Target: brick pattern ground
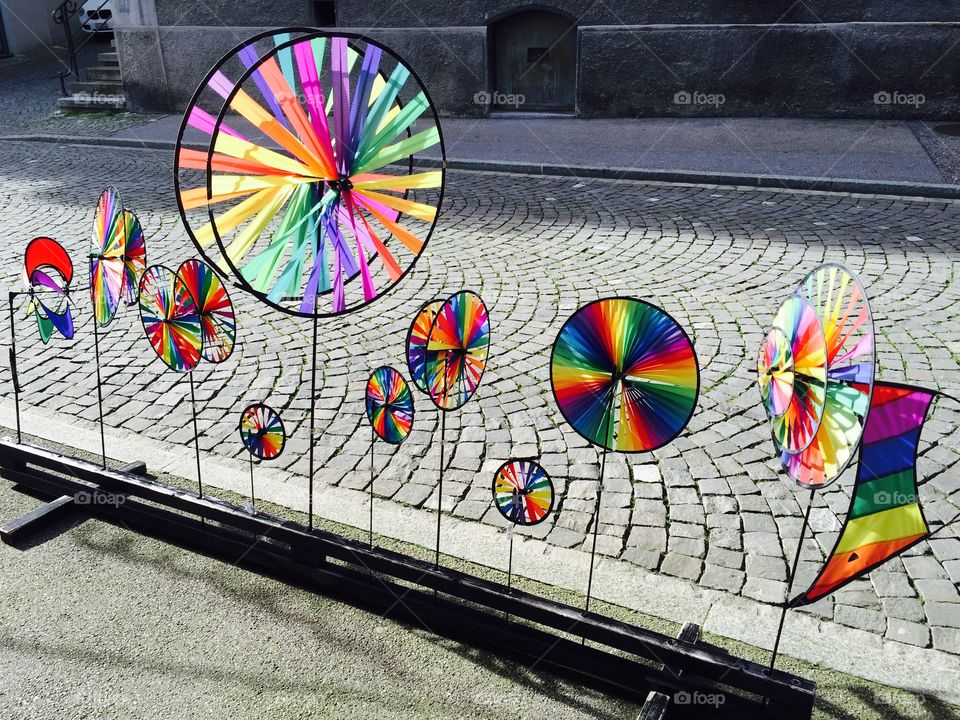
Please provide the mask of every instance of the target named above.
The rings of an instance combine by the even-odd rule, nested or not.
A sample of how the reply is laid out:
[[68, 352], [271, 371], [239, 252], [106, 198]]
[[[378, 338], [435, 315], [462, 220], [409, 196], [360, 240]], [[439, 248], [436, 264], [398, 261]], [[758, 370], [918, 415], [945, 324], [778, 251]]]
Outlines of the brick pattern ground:
[[[559, 547], [590, 547], [600, 455], [563, 422], [549, 387], [550, 343], [573, 310], [598, 297], [625, 293], [657, 302], [674, 315], [693, 335], [703, 374], [699, 410], [679, 440], [652, 454], [608, 457], [597, 550], [605, 556], [769, 603], [782, 600], [807, 498], [779, 477], [750, 367], [764, 327], [779, 302], [811, 268], [826, 260], [845, 262], [861, 273], [871, 295], [877, 327], [879, 375], [958, 393], [960, 204], [940, 201], [452, 172], [439, 228], [417, 267], [391, 295], [358, 313], [320, 323], [316, 483], [366, 488], [370, 433], [362, 406], [368, 370], [386, 362], [404, 369], [404, 336], [412, 314], [423, 301], [468, 287], [479, 291], [492, 311], [493, 353], [482, 387], [463, 411], [449, 415], [443, 507], [462, 519], [499, 525], [489, 492], [492, 472], [510, 456], [539, 456], [559, 487], [558, 512], [530, 532]], [[0, 155], [0, 215], [6, 241], [0, 249], [3, 284], [16, 287], [22, 250], [27, 239], [42, 232], [62, 240], [75, 259], [81, 283], [93, 209], [101, 187], [115, 183], [145, 225], [151, 261], [174, 266], [195, 253], [176, 213], [171, 180], [172, 153], [6, 142]], [[307, 470], [310, 322], [277, 313], [235, 289], [241, 331], [237, 353], [225, 364], [196, 370], [202, 448], [212, 453], [239, 456], [236, 421], [244, 404], [263, 399], [281, 410], [292, 438], [280, 461], [300, 484]], [[960, 542], [951, 529], [811, 608], [810, 612], [902, 642], [960, 653]], [[189, 448], [192, 438], [187, 381], [165, 370], [146, 344], [135, 308], [125, 308], [101, 338], [108, 424]], [[22, 313], [16, 329], [25, 402], [95, 422], [97, 413], [89, 304], [81, 293], [78, 337], [42, 347]], [[419, 395], [416, 428], [400, 449], [377, 445], [375, 493], [398, 503], [434, 509], [440, 453], [437, 412]], [[922, 496], [931, 522], [954, 516], [959, 486], [960, 408], [940, 402], [924, 433]], [[810, 580], [834, 541], [848, 503], [849, 476], [816, 497], [798, 585]], [[3, 394], [11, 394], [7, 367], [0, 374]]]

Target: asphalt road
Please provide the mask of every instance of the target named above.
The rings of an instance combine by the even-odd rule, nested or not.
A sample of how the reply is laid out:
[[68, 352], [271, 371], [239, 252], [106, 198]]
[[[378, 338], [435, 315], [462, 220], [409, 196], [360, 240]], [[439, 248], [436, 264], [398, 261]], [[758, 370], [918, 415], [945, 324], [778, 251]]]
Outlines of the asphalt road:
[[[24, 548], [0, 547], [0, 717], [11, 720], [64, 718], [129, 719], [293, 718], [386, 719], [636, 718], [639, 708], [536, 671], [385, 620], [374, 615], [95, 520], [89, 520]], [[15, 492], [5, 481], [0, 489], [0, 517], [7, 521], [36, 507], [39, 501]]]

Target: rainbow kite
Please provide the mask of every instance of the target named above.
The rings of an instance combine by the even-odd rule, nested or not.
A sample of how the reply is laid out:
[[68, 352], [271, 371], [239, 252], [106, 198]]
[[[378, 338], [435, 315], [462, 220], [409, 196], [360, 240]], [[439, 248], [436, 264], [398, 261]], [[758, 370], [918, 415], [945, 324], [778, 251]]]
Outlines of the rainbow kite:
[[[413, 171], [413, 157], [436, 145], [443, 154], [438, 117], [422, 85], [410, 68], [388, 50], [366, 39], [291, 29], [275, 30], [253, 37], [221, 59], [199, 87], [184, 116], [175, 161], [177, 196], [184, 224], [202, 254], [219, 247], [217, 265], [233, 271], [243, 287], [268, 304], [289, 313], [312, 317], [342, 314], [362, 307], [388, 291], [412, 268], [433, 231], [442, 197], [444, 168]], [[188, 127], [210, 137], [205, 151], [183, 147], [183, 136]]]

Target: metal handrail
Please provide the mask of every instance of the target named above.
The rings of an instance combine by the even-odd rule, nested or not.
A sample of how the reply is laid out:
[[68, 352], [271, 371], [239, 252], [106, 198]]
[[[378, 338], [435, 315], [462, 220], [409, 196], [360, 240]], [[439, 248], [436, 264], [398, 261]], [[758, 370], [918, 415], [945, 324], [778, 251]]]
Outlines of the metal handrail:
[[[69, 28], [69, 20], [83, 7], [83, 0], [65, 0], [52, 12], [52, 18], [55, 23], [63, 25], [69, 64], [65, 71], [59, 71], [58, 75], [63, 96], [67, 96], [65, 79], [73, 74], [79, 82], [78, 52], [106, 25], [107, 20], [101, 20], [94, 32], [90, 32], [86, 38], [76, 46], [74, 42], [74, 35]], [[103, 0], [95, 10], [99, 13], [111, 0]]]

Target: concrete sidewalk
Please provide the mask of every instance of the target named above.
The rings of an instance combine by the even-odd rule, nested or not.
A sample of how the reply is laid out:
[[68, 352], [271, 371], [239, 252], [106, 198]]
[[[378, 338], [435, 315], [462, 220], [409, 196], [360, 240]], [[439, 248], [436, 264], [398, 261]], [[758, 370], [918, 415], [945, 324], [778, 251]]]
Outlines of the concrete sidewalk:
[[[749, 185], [945, 196], [960, 195], [960, 137], [942, 135], [923, 122], [770, 118], [661, 118], [584, 120], [572, 118], [515, 115], [481, 120], [448, 118], [442, 120], [447, 158], [452, 167], [541, 173]], [[153, 147], [175, 142], [182, 116], [167, 115], [149, 123], [114, 132], [104, 141], [143, 142]], [[185, 139], [201, 141], [200, 135], [190, 132]]]

